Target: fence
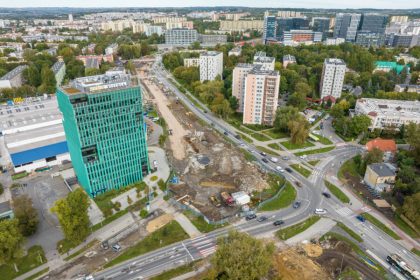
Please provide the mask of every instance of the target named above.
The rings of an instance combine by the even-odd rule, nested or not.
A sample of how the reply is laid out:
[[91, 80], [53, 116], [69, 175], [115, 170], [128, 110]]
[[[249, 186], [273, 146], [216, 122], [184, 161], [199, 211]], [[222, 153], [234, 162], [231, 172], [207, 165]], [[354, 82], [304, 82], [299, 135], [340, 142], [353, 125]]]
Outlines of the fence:
[[224, 224], [228, 222], [230, 217], [227, 217], [223, 219], [216, 221], [211, 220], [206, 216], [202, 213], [191, 207], [185, 204], [179, 202], [172, 198], [171, 198], [167, 201], [171, 204], [178, 208], [188, 211], [194, 215], [194, 216], [201, 217], [209, 224], [214, 225], [219, 225]]
[[283, 191], [286, 185], [287, 181], [283, 176], [284, 180], [284, 181], [282, 185], [279, 189], [275, 195], [268, 199], [264, 200], [264, 201], [259, 203], [257, 207], [257, 209], [258, 209], [267, 203], [273, 200], [278, 198], [278, 197]]

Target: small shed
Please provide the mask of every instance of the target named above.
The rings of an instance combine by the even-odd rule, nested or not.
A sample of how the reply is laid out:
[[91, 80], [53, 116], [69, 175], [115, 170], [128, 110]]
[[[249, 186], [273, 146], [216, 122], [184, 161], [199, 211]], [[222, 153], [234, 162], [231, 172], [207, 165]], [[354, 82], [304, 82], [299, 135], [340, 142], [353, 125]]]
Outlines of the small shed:
[[243, 191], [239, 191], [239, 192], [232, 193], [231, 195], [235, 202], [239, 205], [244, 205], [249, 203], [250, 201], [250, 196]]

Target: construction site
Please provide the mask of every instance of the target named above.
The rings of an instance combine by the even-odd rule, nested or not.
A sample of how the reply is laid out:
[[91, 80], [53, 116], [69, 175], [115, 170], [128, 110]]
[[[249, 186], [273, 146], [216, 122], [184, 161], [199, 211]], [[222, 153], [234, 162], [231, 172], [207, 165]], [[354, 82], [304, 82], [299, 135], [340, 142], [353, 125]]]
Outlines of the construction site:
[[168, 137], [165, 143], [165, 148], [171, 166], [177, 177], [178, 181], [170, 187], [176, 201], [206, 216], [208, 220], [216, 221], [233, 216], [241, 210], [237, 203], [232, 203], [230, 195], [239, 192], [245, 196], [249, 196], [251, 204], [253, 200], [252, 194], [268, 188], [267, 175], [257, 166], [245, 159], [244, 155], [238, 148], [227, 141], [210, 126], [203, 125], [198, 119], [181, 104], [171, 91], [162, 84], [157, 78], [150, 74], [151, 63], [137, 64], [137, 71], [144, 89], [144, 99], [147, 104], [154, 104], [161, 118], [165, 120]]

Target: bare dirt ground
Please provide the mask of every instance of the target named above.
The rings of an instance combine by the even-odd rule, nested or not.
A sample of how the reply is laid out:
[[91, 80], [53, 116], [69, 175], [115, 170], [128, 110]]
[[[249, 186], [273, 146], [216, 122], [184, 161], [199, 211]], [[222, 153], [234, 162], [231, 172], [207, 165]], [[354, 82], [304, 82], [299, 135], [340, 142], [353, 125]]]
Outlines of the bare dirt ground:
[[151, 91], [149, 95], [154, 97], [151, 101], [155, 103], [158, 110], [174, 134], [169, 135], [168, 156], [171, 167], [176, 171], [180, 179], [180, 185], [171, 187], [176, 199], [183, 198], [180, 202], [194, 207], [212, 220], [219, 220], [223, 218], [232, 216], [240, 210], [235, 207], [217, 207], [212, 204], [209, 199], [213, 195], [219, 198], [222, 191], [226, 191], [230, 193], [242, 190], [250, 194], [255, 191], [260, 191], [270, 186], [266, 181], [266, 176], [257, 166], [248, 162], [237, 147], [226, 141], [209, 126], [205, 126], [190, 112], [184, 106], [178, 102], [173, 94], [158, 83], [148, 70], [149, 66], [143, 65], [138, 72], [146, 91]]

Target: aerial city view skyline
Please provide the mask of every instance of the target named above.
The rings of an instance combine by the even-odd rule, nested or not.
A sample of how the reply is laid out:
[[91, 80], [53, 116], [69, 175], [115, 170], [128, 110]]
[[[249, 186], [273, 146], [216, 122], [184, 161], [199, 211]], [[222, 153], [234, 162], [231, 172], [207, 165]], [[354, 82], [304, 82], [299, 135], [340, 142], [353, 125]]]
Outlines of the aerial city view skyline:
[[0, 279], [138, 280], [143, 279], [226, 279], [238, 280], [273, 279], [420, 280], [420, 63], [420, 7], [418, 1], [358, 0], [344, 3], [330, 0], [272, 1], [143, 1], [17, 1], [0, 4]]

